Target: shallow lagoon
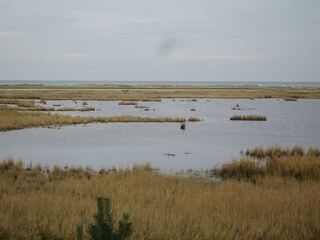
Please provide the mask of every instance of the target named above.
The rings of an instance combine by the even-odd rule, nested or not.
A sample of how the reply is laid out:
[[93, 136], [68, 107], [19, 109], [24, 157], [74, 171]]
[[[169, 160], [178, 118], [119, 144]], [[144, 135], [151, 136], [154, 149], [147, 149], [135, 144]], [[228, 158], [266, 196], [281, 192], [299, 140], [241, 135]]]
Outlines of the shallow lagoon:
[[[192, 169], [197, 170], [204, 170], [231, 160], [234, 157], [238, 157], [241, 150], [257, 146], [269, 146], [274, 145], [287, 146], [300, 145], [307, 148], [320, 145], [320, 100], [299, 100], [295, 102], [273, 99], [200, 99], [193, 101], [182, 99], [164, 99], [160, 102], [138, 102], [138, 105], [149, 106], [150, 112], [131, 105], [118, 105], [118, 101], [86, 101], [88, 105], [96, 108], [95, 112], [59, 112], [59, 114], [76, 115], [105, 116], [123, 115], [183, 117], [197, 116], [205, 121], [199, 122], [187, 123], [186, 131], [180, 130], [180, 123], [115, 123], [68, 126], [57, 129], [35, 128], [0, 133], [0, 158], [2, 159], [10, 156], [22, 160], [27, 164], [31, 162], [35, 164], [39, 163], [51, 166], [57, 164], [62, 166], [73, 165], [89, 166], [93, 168], [129, 167], [135, 164], [151, 163], [154, 168], [158, 168], [166, 172]], [[266, 115], [268, 119], [264, 122], [230, 121], [230, 117], [236, 114], [259, 114]], [[47, 101], [46, 107], [61, 103], [61, 107], [82, 107], [82, 101]], [[232, 110], [238, 103], [241, 108], [251, 110]], [[169, 156], [165, 154], [173, 154], [176, 156]], [[193, 107], [197, 111], [190, 111]]]

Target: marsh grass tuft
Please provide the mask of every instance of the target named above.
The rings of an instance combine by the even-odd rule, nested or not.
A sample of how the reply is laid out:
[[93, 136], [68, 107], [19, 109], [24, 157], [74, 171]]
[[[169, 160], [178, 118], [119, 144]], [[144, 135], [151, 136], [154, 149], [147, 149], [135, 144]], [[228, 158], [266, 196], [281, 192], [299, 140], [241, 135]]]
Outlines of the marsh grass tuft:
[[291, 97], [287, 98], [282, 98], [286, 101], [297, 101], [299, 99], [295, 98], [289, 98]]
[[266, 121], [267, 119], [267, 117], [262, 115], [235, 115], [231, 117], [230, 116], [230, 120], [234, 120], [247, 121]]

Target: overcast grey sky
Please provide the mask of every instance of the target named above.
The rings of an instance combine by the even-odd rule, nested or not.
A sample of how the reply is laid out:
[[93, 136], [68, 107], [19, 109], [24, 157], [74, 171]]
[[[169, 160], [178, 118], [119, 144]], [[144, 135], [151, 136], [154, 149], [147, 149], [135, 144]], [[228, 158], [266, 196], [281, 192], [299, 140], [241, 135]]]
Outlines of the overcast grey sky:
[[320, 81], [320, 0], [161, 0], [0, 0], [0, 80], [90, 80], [193, 81]]

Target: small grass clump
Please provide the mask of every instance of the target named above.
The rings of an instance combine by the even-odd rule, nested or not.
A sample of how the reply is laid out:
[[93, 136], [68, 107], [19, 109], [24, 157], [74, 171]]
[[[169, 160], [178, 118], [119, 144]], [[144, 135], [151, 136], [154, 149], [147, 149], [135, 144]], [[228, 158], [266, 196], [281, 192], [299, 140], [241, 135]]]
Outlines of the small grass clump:
[[262, 115], [235, 115], [231, 117], [230, 120], [234, 120], [247, 121], [266, 121], [267, 119], [267, 117]]
[[129, 101], [122, 101], [117, 104], [119, 105], [137, 105], [137, 102]]
[[190, 117], [189, 119], [188, 117], [188, 122], [196, 122], [201, 121], [201, 119], [197, 117]]
[[95, 111], [95, 107], [91, 107], [88, 106], [80, 108], [76, 111]]
[[148, 109], [150, 107], [141, 105], [136, 105], [135, 108], [142, 109]]
[[84, 106], [86, 107], [77, 108], [69, 107], [65, 107], [56, 109], [56, 111], [95, 111], [95, 109], [96, 108], [92, 107]]
[[286, 101], [297, 101], [297, 98], [282, 98]]
[[243, 157], [230, 163], [225, 164], [220, 168], [213, 169], [213, 173], [223, 178], [248, 179], [261, 176], [273, 176], [289, 178], [294, 178], [300, 180], [320, 180], [320, 149], [310, 148], [306, 153], [301, 146], [295, 146], [291, 148], [281, 148], [277, 146], [266, 148], [259, 147], [246, 151], [243, 155]]

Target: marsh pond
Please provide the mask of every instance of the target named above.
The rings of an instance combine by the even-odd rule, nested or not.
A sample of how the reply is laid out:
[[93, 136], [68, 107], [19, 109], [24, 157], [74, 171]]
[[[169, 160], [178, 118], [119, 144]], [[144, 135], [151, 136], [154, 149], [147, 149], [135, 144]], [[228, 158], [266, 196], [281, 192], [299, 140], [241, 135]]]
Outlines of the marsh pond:
[[[4, 132], [0, 132], [0, 159], [11, 157], [17, 160], [21, 159], [26, 165], [30, 163], [51, 166], [57, 165], [64, 166], [88, 166], [95, 169], [106, 168], [125, 168], [137, 164], [150, 163], [153, 167], [165, 172], [187, 171], [188, 169], [203, 170], [218, 166], [239, 156], [240, 151], [259, 146], [267, 146], [278, 145], [283, 147], [299, 145], [305, 148], [319, 146], [320, 142], [320, 100], [299, 99], [298, 101], [285, 101], [281, 99], [163, 99], [158, 102], [136, 102], [136, 105], [120, 105], [118, 101], [60, 101], [46, 100], [46, 107], [57, 106], [73, 108], [78, 108], [84, 106], [93, 107], [95, 111], [62, 111], [58, 114], [89, 116], [112, 116], [127, 115], [156, 117], [160, 116], [171, 117], [197, 117], [203, 120], [198, 122], [187, 122], [185, 131], [180, 129], [180, 123], [95, 123], [91, 124], [66, 126], [59, 128], [33, 128]], [[267, 121], [230, 121], [230, 117], [237, 114], [248, 115], [248, 114], [263, 115], [267, 117]], [[39, 102], [40, 106], [44, 104]]]

